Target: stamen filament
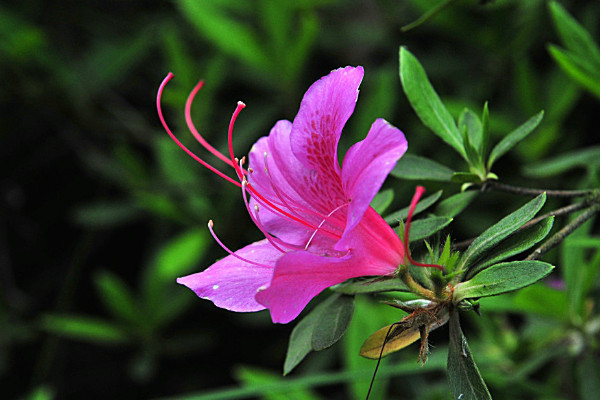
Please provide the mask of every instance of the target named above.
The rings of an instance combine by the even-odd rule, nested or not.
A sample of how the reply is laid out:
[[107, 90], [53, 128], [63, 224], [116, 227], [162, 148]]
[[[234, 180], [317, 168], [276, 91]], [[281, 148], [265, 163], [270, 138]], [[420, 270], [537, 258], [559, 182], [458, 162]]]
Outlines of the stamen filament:
[[313, 233], [309, 239], [305, 247], [305, 250], [307, 250], [311, 242], [316, 234], [329, 217], [330, 217], [337, 211], [343, 207], [348, 206], [348, 202], [337, 207], [327, 215], [327, 217], [321, 221], [317, 228]]
[[442, 271], [445, 269], [441, 266], [436, 264], [430, 264], [420, 263], [413, 260], [410, 254], [409, 241], [409, 237], [410, 227], [412, 219], [413, 213], [420, 198], [425, 191], [425, 188], [421, 186], [417, 186], [416, 190], [411, 202], [409, 209], [405, 226], [404, 239], [404, 244], [406, 252], [406, 256], [409, 262], [415, 266], [424, 267], [430, 267], [438, 269]]
[[173, 133], [166, 123], [163, 114], [162, 110], [161, 103], [162, 94], [167, 83], [173, 78], [173, 74], [169, 72], [160, 85], [158, 91], [156, 101], [157, 110], [160, 121], [163, 127], [168, 134], [175, 143], [191, 157], [199, 163], [224, 179], [237, 186], [242, 187], [239, 181], [234, 180], [203, 160], [198, 156], [181, 143]]
[[267, 268], [273, 268], [273, 266], [271, 266], [264, 264], [258, 263], [247, 259], [236, 254], [223, 244], [219, 238], [216, 235], [213, 229], [214, 224], [212, 220], [209, 220], [208, 225], [211, 234], [217, 243], [227, 252], [234, 257], [239, 259], [244, 262], [254, 265]]
[[190, 93], [186, 101], [185, 110], [185, 117], [186, 123], [190, 131], [196, 140], [206, 149], [214, 155], [229, 165], [233, 167], [233, 163], [227, 157], [217, 150], [206, 141], [198, 131], [193, 123], [191, 116], [191, 107], [194, 99], [199, 90], [201, 89], [204, 83], [203, 81], [199, 81], [199, 82]]
[[236, 171], [238, 178], [240, 181], [243, 179], [244, 173], [241, 168], [237, 164], [236, 159], [234, 155], [233, 144], [232, 135], [233, 137], [233, 128], [237, 117], [243, 108], [247, 107], [242, 101], [238, 101], [236, 109], [233, 114], [229, 124], [228, 133], [228, 142], [229, 152], [230, 158], [232, 165]]

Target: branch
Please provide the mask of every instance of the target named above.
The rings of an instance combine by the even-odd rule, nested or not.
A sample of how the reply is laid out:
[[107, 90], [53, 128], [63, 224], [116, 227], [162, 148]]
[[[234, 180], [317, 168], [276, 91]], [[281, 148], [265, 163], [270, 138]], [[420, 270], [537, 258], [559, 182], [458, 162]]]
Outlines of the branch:
[[482, 189], [483, 191], [488, 190], [497, 190], [520, 195], [539, 195], [543, 193], [550, 197], [555, 197], [570, 198], [588, 196], [593, 194], [594, 190], [551, 190], [527, 188], [505, 184], [494, 180], [488, 180], [484, 182]]
[[569, 235], [597, 213], [600, 209], [600, 203], [596, 203], [590, 207], [567, 225], [555, 234], [542, 245], [539, 247], [526, 258], [523, 260], [534, 260], [539, 259], [542, 255], [558, 245]]

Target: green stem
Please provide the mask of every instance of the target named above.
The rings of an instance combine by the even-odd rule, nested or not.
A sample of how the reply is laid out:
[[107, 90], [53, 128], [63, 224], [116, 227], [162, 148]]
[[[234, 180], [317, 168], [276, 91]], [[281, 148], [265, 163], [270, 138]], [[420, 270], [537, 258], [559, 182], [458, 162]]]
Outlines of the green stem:
[[542, 245], [530, 254], [525, 260], [535, 260], [540, 258], [544, 254], [559, 244], [569, 235], [597, 213], [600, 211], [600, 203], [596, 203], [590, 207], [567, 225], [555, 234]]
[[400, 278], [408, 287], [412, 292], [424, 298], [431, 300], [437, 300], [437, 299], [433, 291], [425, 288], [415, 281], [411, 275], [409, 271], [408, 266], [404, 266], [399, 270], [398, 274]]
[[571, 198], [588, 196], [594, 194], [594, 190], [549, 190], [543, 189], [527, 188], [505, 184], [494, 180], [488, 180], [482, 185], [482, 190], [488, 190], [492, 189], [520, 195], [539, 195], [543, 193], [550, 197], [556, 197]]

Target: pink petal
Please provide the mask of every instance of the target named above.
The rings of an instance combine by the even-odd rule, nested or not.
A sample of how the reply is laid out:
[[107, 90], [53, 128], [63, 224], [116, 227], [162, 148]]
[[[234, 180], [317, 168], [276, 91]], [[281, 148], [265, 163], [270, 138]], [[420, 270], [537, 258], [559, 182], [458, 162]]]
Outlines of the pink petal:
[[312, 85], [305, 94], [298, 113], [294, 120], [290, 136], [290, 149], [300, 163], [301, 169], [295, 166], [287, 169], [286, 179], [293, 184], [297, 191], [305, 200], [319, 211], [326, 214], [346, 202], [340, 179], [340, 169], [337, 157], [337, 148], [340, 135], [346, 122], [354, 110], [355, 105], [358, 95], [358, 88], [363, 77], [363, 67], [348, 67], [335, 70]]
[[308, 303], [323, 290], [351, 278], [362, 276], [391, 274], [395, 269], [395, 265], [382, 265], [378, 262], [371, 262], [362, 251], [356, 253], [352, 251], [341, 257], [332, 257], [324, 255], [319, 255], [306, 251], [299, 251], [286, 254], [278, 260], [271, 284], [268, 288], [259, 291], [256, 295], [256, 300], [270, 310], [273, 322], [280, 323], [286, 323], [296, 318]]
[[[269, 136], [259, 139], [253, 146], [249, 154], [249, 166], [254, 171], [247, 176], [250, 184], [264, 197], [269, 199], [279, 207], [292, 215], [299, 214], [298, 207], [311, 208], [296, 192], [284, 177], [285, 170], [280, 169], [281, 161], [277, 158], [278, 150], [291, 153], [289, 149], [289, 133], [291, 129], [291, 122], [282, 120], [276, 123]], [[267, 207], [259, 205], [259, 215], [261, 222], [268, 232], [289, 243], [300, 245], [306, 243], [312, 232], [308, 227], [293, 221], [276, 211], [271, 210]], [[257, 202], [253, 197], [250, 203], [253, 210]], [[293, 155], [289, 155], [287, 162], [293, 162]], [[280, 149], [287, 144], [288, 149]], [[274, 150], [269, 144], [274, 144]], [[268, 166], [268, 173], [264, 168]], [[267, 154], [265, 166], [265, 153]]]
[[404, 247], [398, 235], [394, 231], [373, 208], [369, 207], [364, 214], [359, 224], [352, 230], [347, 232], [342, 239], [335, 244], [334, 249], [341, 252], [352, 249], [358, 257], [361, 257], [365, 266], [370, 270], [377, 271], [376, 275], [384, 275], [396, 269], [397, 266], [404, 262]]
[[346, 228], [343, 235], [347, 235], [361, 220], [370, 203], [381, 187], [387, 176], [394, 167], [397, 161], [407, 151], [407, 142], [402, 132], [382, 119], [377, 119], [373, 124], [366, 138], [352, 146], [345, 155], [342, 171], [342, 178], [344, 190], [351, 202], [348, 207]]
[[[256, 302], [255, 295], [260, 288], [268, 285], [272, 277], [274, 267], [260, 266], [244, 262], [233, 256], [229, 255], [214, 264], [202, 272], [178, 278], [177, 282], [186, 286], [195, 292], [199, 297], [211, 300], [216, 306], [238, 312], [246, 312], [263, 310], [264, 306]], [[249, 245], [235, 252], [235, 254], [252, 261], [272, 266], [282, 253], [275, 249], [265, 239]]]

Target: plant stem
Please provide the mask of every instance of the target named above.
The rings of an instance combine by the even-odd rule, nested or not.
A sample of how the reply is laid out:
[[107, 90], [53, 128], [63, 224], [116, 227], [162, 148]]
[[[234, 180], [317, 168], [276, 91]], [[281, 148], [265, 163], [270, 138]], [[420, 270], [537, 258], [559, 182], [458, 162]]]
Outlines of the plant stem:
[[520, 195], [539, 195], [543, 193], [551, 197], [557, 197], [570, 198], [587, 196], [593, 194], [594, 190], [551, 190], [528, 188], [510, 185], [498, 182], [494, 180], [488, 180], [482, 185], [482, 190], [488, 190], [492, 189]]
[[597, 213], [600, 209], [600, 203], [596, 203], [590, 207], [567, 225], [555, 234], [542, 245], [530, 254], [525, 260], [535, 260], [540, 258], [544, 254], [559, 244], [569, 235]]
[[[542, 215], [535, 218], [526, 223], [518, 229], [518, 231], [526, 229], [549, 217], [554, 216], [560, 216], [567, 215], [571, 213], [579, 211], [589, 207], [593, 203], [598, 201], [591, 197], [581, 202], [569, 205], [555, 210]], [[452, 250], [458, 250], [466, 248], [476, 239], [472, 238], [465, 240], [456, 243], [452, 245]]]
[[433, 291], [425, 288], [415, 281], [411, 275], [409, 271], [408, 266], [403, 266], [405, 267], [401, 268], [398, 274], [400, 278], [408, 287], [413, 293], [417, 294], [422, 297], [431, 300], [437, 300], [437, 299]]

